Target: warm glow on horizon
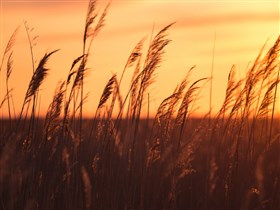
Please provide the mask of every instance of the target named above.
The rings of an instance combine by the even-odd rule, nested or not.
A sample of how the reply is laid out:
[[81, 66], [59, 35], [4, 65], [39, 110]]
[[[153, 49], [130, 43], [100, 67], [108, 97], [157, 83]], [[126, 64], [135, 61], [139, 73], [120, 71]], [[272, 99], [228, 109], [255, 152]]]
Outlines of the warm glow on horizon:
[[[89, 58], [89, 73], [85, 79], [85, 93], [90, 92], [84, 110], [87, 117], [93, 116], [104, 87], [113, 73], [117, 73], [119, 78], [130, 52], [139, 41], [146, 36], [145, 50], [152, 34], [157, 33], [161, 28], [173, 22], [177, 22], [169, 31], [169, 37], [172, 41], [167, 47], [161, 66], [157, 71], [156, 81], [149, 90], [150, 100], [150, 112], [154, 113], [163, 99], [169, 96], [191, 67], [197, 65], [191, 81], [204, 77], [210, 77], [214, 43], [213, 102], [213, 110], [217, 111], [220, 107], [223, 100], [226, 88], [228, 74], [233, 64], [237, 66], [240, 78], [244, 77], [246, 71], [257, 56], [263, 45], [267, 42], [266, 51], [275, 41], [279, 35], [279, 1], [162, 1], [142, 0], [121, 1], [113, 0], [106, 18], [106, 23], [94, 41]], [[53, 55], [48, 62], [49, 74], [40, 89], [40, 113], [44, 115], [52, 99], [57, 83], [65, 79], [73, 61], [82, 54], [82, 43], [88, 1], [47, 1], [1, 0], [1, 27], [0, 56], [1, 60], [7, 43], [15, 28], [20, 25], [20, 30], [17, 35], [14, 47], [14, 66], [10, 81], [10, 88], [14, 88], [13, 95], [15, 110], [20, 110], [28, 84], [32, 76], [31, 57], [23, 21], [27, 21], [30, 28], [34, 28], [31, 35], [38, 36], [34, 50], [35, 57], [38, 63], [45, 53], [60, 49], [60, 51]], [[209, 109], [209, 82], [204, 85], [197, 103], [199, 107], [198, 114], [207, 113]], [[121, 90], [122, 95], [126, 95], [131, 79], [133, 69], [127, 70]], [[5, 65], [1, 73], [1, 102], [5, 94]], [[97, 10], [101, 13], [108, 2], [99, 0]], [[3, 116], [7, 116], [7, 106], [1, 110]]]

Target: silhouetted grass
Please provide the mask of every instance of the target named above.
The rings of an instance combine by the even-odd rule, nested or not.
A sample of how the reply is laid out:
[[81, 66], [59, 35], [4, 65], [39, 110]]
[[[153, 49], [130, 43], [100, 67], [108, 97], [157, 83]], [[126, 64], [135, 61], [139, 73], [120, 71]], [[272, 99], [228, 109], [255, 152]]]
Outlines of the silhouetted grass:
[[[35, 68], [27, 90], [19, 117], [13, 120], [11, 107], [12, 95], [7, 82], [12, 70], [12, 47], [16, 32], [12, 36], [4, 53], [1, 65], [1, 72], [6, 61], [6, 95], [2, 97], [1, 109], [7, 105], [9, 118], [1, 119], [0, 148], [0, 209], [225, 209], [280, 209], [280, 145], [279, 120], [275, 118], [276, 96], [279, 80], [279, 64], [280, 36], [264, 56], [263, 49], [243, 80], [237, 80], [234, 66], [230, 69], [224, 102], [216, 116], [212, 111], [210, 121], [208, 114], [201, 118], [195, 118], [192, 114], [202, 87], [209, 78], [202, 78], [196, 81], [190, 81], [190, 76], [195, 66], [191, 69], [174, 90], [172, 94], [162, 101], [154, 118], [141, 118], [144, 106], [149, 106], [149, 87], [155, 81], [155, 73], [159, 66], [166, 47], [170, 41], [166, 36], [173, 24], [166, 26], [155, 35], [150, 43], [146, 54], [142, 52], [144, 39], [139, 42], [130, 54], [120, 77], [113, 75], [106, 85], [100, 99], [95, 116], [91, 119], [84, 119], [82, 109], [86, 97], [83, 93], [83, 80], [86, 75], [88, 56], [92, 41], [103, 25], [108, 9], [108, 5], [94, 27], [94, 21], [99, 16], [95, 12], [96, 1], [90, 1], [86, 21], [83, 45], [83, 55], [74, 60], [66, 79], [59, 83], [44, 119], [39, 118], [36, 98], [49, 70], [45, 66], [56, 51], [46, 54]], [[124, 74], [128, 68], [135, 68], [130, 87], [124, 95], [120, 90]], [[117, 118], [112, 117], [113, 112], [117, 113]], [[29, 42], [31, 50], [33, 44]]]

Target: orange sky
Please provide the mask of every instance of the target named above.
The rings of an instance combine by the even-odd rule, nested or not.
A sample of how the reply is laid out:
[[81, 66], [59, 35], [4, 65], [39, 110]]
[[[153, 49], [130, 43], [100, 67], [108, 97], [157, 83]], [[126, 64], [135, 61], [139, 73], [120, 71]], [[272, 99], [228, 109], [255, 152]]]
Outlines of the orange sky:
[[[264, 44], [268, 39], [267, 47], [271, 46], [279, 34], [279, 1], [165, 1], [137, 0], [121, 1], [113, 0], [107, 17], [106, 24], [94, 42], [90, 57], [90, 73], [86, 79], [86, 92], [91, 92], [85, 107], [85, 111], [89, 116], [94, 114], [99, 99], [105, 85], [113, 73], [121, 72], [130, 53], [139, 40], [145, 36], [149, 37], [154, 24], [156, 32], [168, 24], [176, 21], [175, 25], [171, 28], [169, 37], [173, 40], [166, 49], [166, 53], [158, 73], [157, 81], [150, 89], [150, 106], [153, 112], [165, 97], [169, 96], [191, 66], [197, 65], [193, 79], [210, 76], [214, 37], [216, 32], [216, 43], [214, 59], [213, 100], [214, 111], [218, 109], [223, 100], [226, 86], [228, 72], [233, 64], [237, 65], [241, 77], [243, 76], [249, 63], [253, 61]], [[41, 113], [45, 112], [52, 98], [57, 82], [65, 78], [74, 59], [82, 54], [82, 43], [83, 31], [88, 1], [83, 1], [19, 0], [15, 1], [9, 0], [1, 0], [1, 35], [0, 39], [1, 59], [8, 40], [16, 27], [21, 25], [14, 49], [14, 69], [11, 76], [10, 87], [14, 89], [13, 95], [16, 108], [19, 112], [32, 72], [31, 61], [27, 38], [23, 24], [23, 20], [27, 21], [30, 27], [34, 27], [33, 36], [39, 35], [36, 46], [34, 50], [36, 59], [40, 60], [45, 53], [57, 49], [62, 49], [51, 57], [47, 65], [50, 69], [49, 75], [41, 88]], [[199, 113], [206, 113], [209, 109], [209, 84], [206, 84], [197, 103], [200, 107]], [[127, 83], [123, 86], [122, 94], [126, 95], [126, 88], [130, 81], [131, 71], [124, 78]], [[101, 13], [108, 1], [99, 0], [97, 8]], [[1, 97], [5, 94], [4, 71], [1, 75], [2, 92]], [[5, 107], [1, 113], [7, 114]]]

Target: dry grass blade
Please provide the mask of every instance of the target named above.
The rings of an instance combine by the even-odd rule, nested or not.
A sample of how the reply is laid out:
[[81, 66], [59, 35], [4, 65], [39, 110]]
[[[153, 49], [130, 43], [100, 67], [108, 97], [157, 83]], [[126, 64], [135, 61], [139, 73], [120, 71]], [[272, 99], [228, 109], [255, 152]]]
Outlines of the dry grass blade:
[[137, 60], [138, 62], [132, 78], [132, 82], [134, 80], [136, 76], [139, 72], [139, 67], [142, 54], [141, 52], [143, 47], [143, 44], [145, 40], [145, 38], [141, 39], [134, 48], [129, 57], [124, 68], [121, 76], [119, 82], [119, 84], [121, 84], [124, 74], [127, 68], [131, 67]]
[[279, 64], [279, 60], [280, 42], [280, 36], [278, 36], [278, 38], [275, 42], [273, 46], [270, 49], [266, 55], [263, 60], [264, 75], [264, 79], [268, 78], [273, 72], [273, 70], [275, 70]]
[[184, 92], [185, 89], [189, 82], [190, 77], [192, 72], [196, 67], [197, 66], [192, 66], [188, 71], [186, 75], [180, 84], [179, 89], [178, 87], [178, 92], [180, 93]]
[[[119, 82], [118, 81], [116, 77], [115, 80], [116, 89], [113, 95], [113, 97], [109, 113], [110, 113], [110, 117], [112, 113], [114, 108], [116, 97], [118, 97], [120, 110], [122, 110], [123, 106], [123, 100], [121, 96], [120, 89], [120, 88], [124, 74], [127, 68], [131, 67], [136, 61], [138, 61], [132, 78], [131, 87], [130, 92], [131, 90], [131, 95], [130, 99], [132, 99], [130, 102], [133, 101], [132, 103], [136, 101], [134, 100], [133, 99], [135, 99], [135, 87], [138, 85], [136, 84], [138, 81], [133, 85], [133, 81], [138, 73], [140, 69], [141, 58], [142, 54], [141, 51], [143, 46], [144, 38], [141, 40], [140, 40], [134, 48], [130, 55], [122, 72]], [[128, 107], [128, 111], [129, 113], [129, 109]]]
[[[63, 132], [66, 126], [67, 128], [69, 113], [69, 107], [71, 102], [74, 97], [75, 92], [76, 88], [80, 86], [83, 76], [85, 70], [84, 67], [84, 59], [87, 59], [87, 55], [85, 54], [82, 55], [78, 57], [73, 61], [67, 77], [65, 91], [65, 95], [64, 93], [65, 99], [64, 113], [63, 126]], [[68, 87], [71, 82], [71, 81], [74, 76], [75, 76], [72, 86], [70, 90], [69, 96], [66, 100]], [[79, 62], [81, 62], [77, 70], [75, 67]]]
[[[74, 60], [72, 64], [67, 77], [66, 86], [66, 92], [68, 88], [69, 83], [70, 84], [72, 78], [76, 73], [76, 76], [72, 86], [68, 101], [66, 101], [67, 105], [65, 107], [67, 110], [70, 102], [72, 99], [75, 88], [80, 84], [81, 78], [83, 76], [80, 76], [84, 73], [84, 69], [82, 63], [79, 66], [78, 70], [75, 70], [75, 66], [87, 55], [82, 55]], [[66, 93], [65, 96], [66, 98]]]
[[65, 92], [64, 85], [65, 87], [65, 83], [63, 82], [57, 87], [54, 95], [52, 103], [49, 106], [45, 120], [45, 129], [47, 140], [49, 140], [53, 137], [60, 125], [60, 121], [59, 119], [61, 112], [62, 108], [62, 104]]
[[[78, 70], [74, 70], [74, 67], [82, 60], [87, 56], [85, 54], [79, 57], [74, 60], [68, 74], [67, 78], [66, 87], [66, 92], [69, 84], [70, 84], [72, 78], [76, 73], [76, 76], [74, 82], [73, 82], [69, 98], [70, 99], [67, 102], [69, 107], [69, 104], [72, 99], [74, 92], [75, 88], [80, 85], [82, 79], [82, 75], [83, 75], [85, 70], [84, 69], [84, 65], [83, 60], [80, 64]], [[67, 105], [66, 108], [68, 109]]]
[[256, 115], [260, 118], [265, 117], [271, 110], [270, 106], [272, 105], [275, 99], [273, 90], [275, 89], [279, 82], [279, 80], [277, 80], [271, 84], [268, 88], [265, 94], [261, 104], [258, 111], [258, 115]]
[[109, 81], [108, 82], [104, 89], [98, 105], [98, 108], [96, 109], [100, 109], [106, 102], [110, 96], [113, 90], [113, 87], [116, 75], [113, 75]]
[[10, 76], [12, 71], [13, 61], [13, 52], [11, 52], [8, 58], [7, 65], [7, 71], [6, 72], [7, 78], [8, 80]]
[[208, 79], [209, 78], [203, 78], [196, 81], [189, 87], [182, 100], [180, 107], [179, 107], [175, 121], [176, 126], [180, 126], [180, 134], [177, 143], [177, 149], [179, 150], [181, 146], [181, 140], [183, 135], [184, 129], [185, 124], [187, 119], [187, 115], [189, 114], [189, 109], [190, 105], [195, 99], [196, 93], [200, 88], [197, 84]]
[[230, 103], [231, 103], [233, 96], [233, 91], [235, 90], [236, 78], [236, 69], [235, 65], [233, 65], [228, 76], [228, 81], [227, 86], [225, 99], [221, 110], [220, 112], [225, 112], [225, 111]]
[[131, 112], [135, 109], [137, 102], [137, 95], [139, 88], [140, 79], [141, 79], [138, 75], [140, 71], [141, 59], [141, 55], [138, 60], [137, 64], [135, 68], [131, 82], [131, 86], [130, 84], [131, 89], [130, 104], [129, 103], [130, 107], [130, 110], [127, 110]]
[[0, 104], [0, 109], [1, 109], [5, 102], [6, 101], [7, 101], [10, 96], [12, 91], [14, 90], [12, 89], [10, 89], [6, 94]]
[[179, 102], [182, 97], [189, 82], [190, 77], [192, 72], [195, 67], [196, 66], [194, 66], [190, 68], [185, 77], [181, 82], [179, 86], [175, 89], [174, 93], [177, 93], [173, 99], [172, 99], [168, 109], [168, 114], [169, 112], [167, 119], [168, 120], [170, 121], [173, 116], [174, 113]]
[[162, 122], [166, 122], [165, 129], [164, 129], [167, 134], [169, 130], [169, 123], [173, 117], [173, 115], [179, 102], [182, 97], [184, 91], [187, 85], [188, 73], [187, 75], [183, 80], [178, 87], [176, 87], [172, 95], [165, 99], [160, 105], [155, 118], [158, 122], [160, 125], [161, 123]]
[[236, 79], [236, 69], [235, 65], [233, 65], [228, 76], [228, 81], [227, 86], [225, 99], [223, 104], [218, 114], [218, 117], [225, 114], [225, 112], [229, 109], [230, 105], [234, 102], [235, 98], [235, 95], [236, 91], [241, 85], [243, 81], [244, 80], [241, 80], [237, 82]]
[[[13, 51], [11, 51], [10, 55], [9, 55], [7, 63], [6, 78], [6, 91], [8, 95], [9, 93], [9, 79], [12, 72], [13, 60]], [[8, 108], [9, 118], [11, 121], [11, 110], [10, 101], [10, 97], [9, 94], [7, 100], [8, 104]]]
[[117, 96], [119, 103], [120, 110], [122, 108], [123, 104], [123, 100], [122, 96], [120, 92], [120, 88], [119, 83], [116, 76], [115, 78], [114, 76], [114, 81], [116, 88], [115, 87], [115, 92]]
[[1, 64], [0, 68], [0, 72], [1, 72], [5, 57], [11, 50], [14, 44], [16, 37], [16, 36], [18, 32], [20, 27], [17, 27], [11, 36], [8, 42], [3, 55]]
[[17, 27], [10, 38], [7, 45], [5, 50], [4, 53], [5, 54], [7, 54], [11, 49], [14, 44], [16, 36], [18, 32], [20, 27]]
[[[87, 61], [87, 55], [86, 55], [82, 58], [82, 62], [81, 62], [76, 74], [76, 75], [72, 88], [71, 92], [72, 90], [72, 92], [77, 88], [78, 88], [83, 84], [83, 80], [87, 69], [86, 70], [85, 65]], [[70, 75], [72, 76], [71, 72]], [[69, 80], [69, 75], [68, 78]], [[74, 72], [73, 73], [74, 75]]]
[[126, 65], [127, 68], [131, 67], [137, 60], [142, 54], [141, 52], [142, 50], [145, 39], [146, 38], [144, 38], [140, 40], [134, 48], [129, 57]]
[[176, 123], [181, 124], [183, 123], [189, 110], [189, 107], [193, 100], [194, 100], [195, 92], [200, 88], [197, 84], [208, 79], [209, 78], [203, 78], [194, 82], [189, 88], [185, 94], [183, 98], [177, 114], [176, 121]]
[[86, 103], [89, 96], [89, 92], [85, 94], [85, 95], [79, 103], [75, 110], [75, 113], [79, 110], [82, 105]]
[[238, 95], [236, 101], [235, 99], [234, 105], [233, 105], [229, 115], [229, 119], [231, 119], [235, 116], [238, 115], [238, 114], [241, 109], [241, 112], [244, 104], [245, 99], [244, 94], [244, 88]]
[[[86, 55], [81, 55], [83, 56], [80, 56], [73, 61], [70, 71], [71, 72], [78, 62], [82, 60]], [[68, 83], [69, 78], [67, 81]]]
[[168, 112], [170, 104], [172, 104], [172, 101], [174, 101], [174, 98], [177, 99], [179, 94], [176, 92], [174, 93], [162, 101], [157, 111], [156, 117], [155, 118], [160, 126], [163, 119], [165, 119], [168, 114]]

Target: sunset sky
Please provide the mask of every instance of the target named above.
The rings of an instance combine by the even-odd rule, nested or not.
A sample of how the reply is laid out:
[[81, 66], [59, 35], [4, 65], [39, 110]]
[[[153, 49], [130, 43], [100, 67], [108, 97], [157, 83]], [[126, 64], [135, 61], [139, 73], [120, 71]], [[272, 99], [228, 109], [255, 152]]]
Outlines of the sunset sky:
[[[125, 0], [113, 0], [106, 19], [106, 24], [94, 41], [90, 56], [90, 73], [85, 80], [86, 87], [85, 92], [91, 92], [85, 107], [85, 113], [89, 116], [93, 115], [104, 87], [114, 72], [120, 74], [132, 49], [146, 35], [146, 46], [154, 28], [154, 34], [165, 26], [175, 21], [177, 23], [169, 30], [169, 37], [172, 41], [167, 47], [163, 61], [157, 75], [157, 79], [150, 89], [150, 106], [153, 113], [164, 98], [170, 95], [176, 86], [182, 79], [190, 67], [196, 65], [192, 80], [210, 76], [214, 46], [213, 110], [218, 110], [224, 98], [228, 73], [232, 65], [236, 64], [240, 78], [243, 77], [250, 64], [255, 59], [263, 45], [267, 42], [267, 49], [273, 44], [279, 34], [279, 1], [193, 1], [183, 0], [179, 1]], [[21, 26], [14, 47], [14, 67], [11, 77], [10, 87], [14, 89], [13, 95], [16, 110], [20, 110], [27, 87], [32, 76], [31, 58], [26, 34], [23, 23], [25, 19], [30, 28], [34, 28], [31, 36], [38, 36], [34, 50], [37, 61], [39, 61], [45, 53], [57, 49], [61, 50], [51, 57], [47, 65], [50, 69], [49, 74], [41, 88], [41, 114], [45, 113], [53, 95], [57, 82], [65, 79], [74, 59], [82, 54], [82, 41], [88, 1], [36, 0], [1, 0], [1, 24], [0, 35], [1, 59], [9, 38], [17, 26]], [[198, 104], [200, 113], [206, 113], [209, 109], [209, 83], [204, 85]], [[126, 94], [132, 73], [132, 68], [124, 78], [122, 94]], [[1, 98], [5, 93], [5, 67], [1, 74]], [[99, 0], [97, 10], [101, 13], [108, 2]], [[2, 109], [3, 114], [6, 115], [6, 109]]]

